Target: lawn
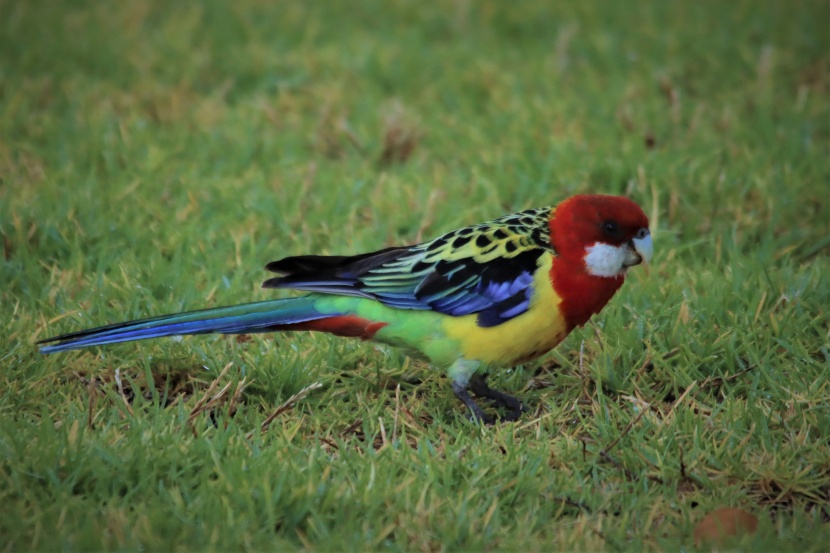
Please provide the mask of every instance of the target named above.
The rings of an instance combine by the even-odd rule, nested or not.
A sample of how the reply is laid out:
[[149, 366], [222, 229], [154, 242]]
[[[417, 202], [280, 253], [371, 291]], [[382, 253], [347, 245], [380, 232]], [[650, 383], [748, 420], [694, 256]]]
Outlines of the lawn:
[[[743, 549], [821, 551], [830, 540], [830, 6], [826, 1], [531, 2], [521, 1], [200, 2], [0, 0], [0, 550], [347, 550], [482, 551]], [[549, 205], [580, 191], [625, 194], [641, 204], [651, 220], [656, 255], [649, 271], [636, 270], [605, 310], [541, 360], [493, 375], [493, 385], [520, 397], [531, 409], [519, 422], [486, 427], [471, 423], [444, 375], [391, 349], [312, 333], [160, 339], [44, 356], [33, 343], [51, 335], [133, 318], [291, 295], [260, 288], [266, 262], [299, 253], [356, 253], [417, 241], [520, 209]], [[695, 530], [708, 512], [733, 507], [757, 519], [757, 529], [724, 541], [695, 543]]]

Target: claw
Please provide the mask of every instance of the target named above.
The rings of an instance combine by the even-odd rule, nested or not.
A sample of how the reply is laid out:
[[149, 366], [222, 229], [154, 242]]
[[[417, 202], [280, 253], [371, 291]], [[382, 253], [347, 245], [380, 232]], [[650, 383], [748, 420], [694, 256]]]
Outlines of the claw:
[[517, 421], [523, 412], [528, 411], [517, 398], [490, 388], [486, 383], [487, 376], [472, 375], [467, 387], [453, 382], [452, 387], [455, 394], [472, 412], [471, 417], [473, 421], [481, 421], [489, 425], [494, 424], [495, 418], [486, 414], [481, 408], [470, 396], [467, 391], [468, 387], [476, 396], [490, 400], [495, 404], [508, 410], [508, 413], [501, 417], [502, 421]]
[[463, 385], [453, 382], [452, 387], [454, 394], [471, 410], [471, 419], [473, 422], [480, 421], [486, 424], [493, 424], [493, 418], [485, 413], [481, 408], [470, 396], [467, 392], [467, 387]]

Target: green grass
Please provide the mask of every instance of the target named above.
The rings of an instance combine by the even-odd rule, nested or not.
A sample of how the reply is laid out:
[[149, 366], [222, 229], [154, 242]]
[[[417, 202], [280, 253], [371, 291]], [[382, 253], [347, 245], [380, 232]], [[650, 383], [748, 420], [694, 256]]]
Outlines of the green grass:
[[[830, 4], [820, 1], [583, 3], [520, 2], [207, 2], [185, 5], [137, 0], [109, 3], [0, 0], [0, 339], [0, 550], [494, 550], [692, 550], [694, 525], [716, 506], [736, 506], [759, 518], [758, 531], [728, 544], [745, 549], [821, 551], [830, 539], [830, 162]], [[523, 398], [532, 410], [520, 423], [483, 428], [470, 424], [444, 376], [373, 345], [306, 334], [251, 338], [203, 337], [135, 343], [49, 356], [39, 355], [33, 342], [48, 335], [131, 318], [274, 297], [259, 288], [265, 262], [298, 253], [351, 253], [404, 243], [585, 191], [627, 194], [642, 204], [652, 220], [657, 258], [648, 274], [638, 270], [606, 309], [541, 361], [496, 376], [496, 385]], [[188, 416], [229, 361], [233, 363], [210, 394], [229, 384], [209, 412]], [[320, 382], [262, 432], [261, 423], [290, 396]]]

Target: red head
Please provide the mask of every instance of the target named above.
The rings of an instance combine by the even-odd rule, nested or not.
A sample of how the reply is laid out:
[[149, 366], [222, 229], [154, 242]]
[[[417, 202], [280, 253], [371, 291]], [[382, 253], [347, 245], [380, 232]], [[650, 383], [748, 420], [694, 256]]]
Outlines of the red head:
[[630, 267], [651, 260], [652, 246], [648, 218], [637, 204], [624, 197], [600, 195], [577, 195], [561, 202], [551, 214], [550, 227], [552, 245], [557, 255], [550, 275], [555, 289], [563, 301], [561, 306], [571, 327], [584, 324], [592, 314], [599, 312], [622, 284], [625, 275]]

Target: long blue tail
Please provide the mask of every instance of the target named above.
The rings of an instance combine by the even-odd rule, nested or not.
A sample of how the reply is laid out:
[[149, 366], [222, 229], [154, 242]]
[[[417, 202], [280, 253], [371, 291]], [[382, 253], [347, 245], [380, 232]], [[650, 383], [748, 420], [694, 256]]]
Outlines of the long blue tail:
[[304, 297], [281, 299], [233, 306], [208, 309], [120, 323], [62, 335], [42, 340], [39, 344], [58, 342], [40, 347], [40, 353], [53, 353], [93, 346], [167, 336], [215, 333], [231, 334], [267, 332], [276, 327], [283, 329], [288, 325], [326, 318], [331, 316], [316, 311], [312, 298]]

